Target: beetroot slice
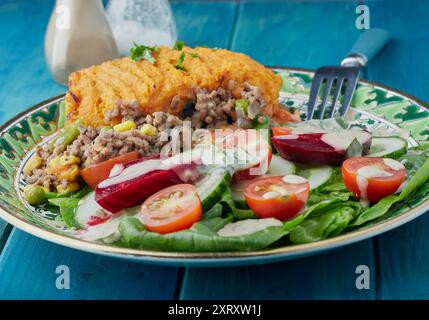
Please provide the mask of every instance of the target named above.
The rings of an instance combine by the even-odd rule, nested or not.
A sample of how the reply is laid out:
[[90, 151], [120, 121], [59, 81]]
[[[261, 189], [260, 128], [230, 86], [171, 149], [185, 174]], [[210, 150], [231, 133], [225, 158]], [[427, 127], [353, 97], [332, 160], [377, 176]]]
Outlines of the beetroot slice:
[[321, 140], [323, 133], [314, 133], [310, 134], [291, 135], [281, 136], [275, 136], [271, 138], [271, 140], [275, 148], [284, 159], [305, 164], [318, 165], [327, 165], [336, 166], [341, 164], [344, 160], [346, 155], [345, 150], [336, 150], [331, 146]]
[[182, 183], [182, 181], [175, 171], [171, 169], [167, 170], [154, 170], [134, 179], [126, 181], [104, 188], [97, 187], [95, 191], [95, 199], [98, 204], [109, 212], [115, 213], [123, 209], [131, 207], [140, 204], [150, 196], [155, 193], [163, 189], [172, 185]]

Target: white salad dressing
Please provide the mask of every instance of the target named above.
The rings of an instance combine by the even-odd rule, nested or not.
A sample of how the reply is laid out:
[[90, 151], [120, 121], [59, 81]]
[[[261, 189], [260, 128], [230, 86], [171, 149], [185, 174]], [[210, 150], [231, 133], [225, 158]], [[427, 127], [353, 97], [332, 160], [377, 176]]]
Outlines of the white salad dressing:
[[357, 170], [356, 176], [356, 180], [360, 193], [360, 202], [362, 206], [368, 206], [369, 203], [367, 195], [368, 179], [372, 178], [389, 177], [393, 175], [391, 173], [384, 170], [377, 166], [364, 166]]
[[273, 218], [266, 218], [262, 219], [248, 219], [226, 224], [226, 225], [217, 232], [219, 236], [226, 237], [241, 236], [254, 233], [258, 231], [264, 230], [269, 227], [280, 227], [283, 225], [281, 221]]
[[88, 227], [87, 223], [92, 220], [94, 220], [94, 217], [105, 217], [113, 215], [104, 209], [96, 202], [95, 197], [95, 192], [91, 192], [84, 197], [80, 200], [76, 209], [75, 219], [78, 224], [83, 227]]
[[388, 158], [384, 158], [383, 161], [385, 164], [393, 170], [398, 171], [404, 169], [405, 169], [404, 165], [398, 161], [397, 161], [393, 159]]
[[350, 145], [355, 138], [360, 142], [358, 143], [364, 144], [371, 139], [371, 135], [367, 132], [360, 130], [343, 130], [343, 131], [328, 133], [323, 134], [321, 138], [322, 141], [331, 146], [336, 150], [346, 150]]
[[[90, 241], [103, 240], [103, 242], [110, 243], [119, 240], [120, 235], [118, 229], [120, 223], [124, 217], [137, 214], [140, 210], [140, 206], [138, 206], [122, 210], [118, 213], [112, 214], [107, 211], [100, 206], [98, 204], [95, 200], [95, 193], [91, 192], [80, 201], [76, 210], [76, 221], [85, 229], [80, 231], [77, 235], [82, 240]], [[93, 220], [93, 217], [101, 216], [105, 216], [106, 214], [111, 216], [107, 220], [99, 224], [92, 226], [88, 225], [89, 221]]]
[[287, 140], [294, 140], [299, 138], [300, 137], [296, 134], [290, 134], [286, 135], [278, 136], [278, 139]]
[[301, 184], [307, 182], [308, 180], [300, 176], [296, 175], [287, 175], [282, 178], [282, 179], [285, 183], [294, 184]]
[[119, 175], [124, 169], [124, 166], [121, 164], [115, 164], [111, 170], [109, 174], [109, 178]]
[[267, 199], [267, 200], [276, 198], [280, 196], [281, 194], [279, 192], [273, 191], [269, 191], [267, 192], [262, 195], [263, 199]]
[[160, 166], [162, 160], [154, 159], [153, 160], [149, 160], [142, 162], [134, 164], [124, 169], [121, 173], [117, 175], [107, 179], [99, 183], [98, 188], [104, 188], [130, 180], [131, 180], [151, 171], [158, 169]]

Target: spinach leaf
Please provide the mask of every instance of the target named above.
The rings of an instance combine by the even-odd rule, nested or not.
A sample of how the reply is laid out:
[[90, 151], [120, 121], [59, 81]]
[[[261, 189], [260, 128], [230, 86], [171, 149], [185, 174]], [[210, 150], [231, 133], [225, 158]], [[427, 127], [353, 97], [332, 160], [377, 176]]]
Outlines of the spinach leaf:
[[163, 235], [147, 231], [144, 226], [137, 218], [131, 217], [126, 217], [119, 226], [119, 230], [123, 240], [128, 246], [141, 249], [171, 251], [192, 252], [234, 251], [248, 251], [259, 250], [267, 247], [281, 238], [288, 233], [280, 227], [272, 227], [247, 235], [232, 237], [223, 237], [218, 235], [216, 231], [231, 220], [231, 217], [223, 218], [217, 217], [211, 218], [207, 218], [193, 225], [191, 229]]
[[223, 209], [223, 213], [227, 214], [232, 213], [232, 214], [236, 220], [248, 219], [249, 218], [254, 218], [255, 216], [252, 210], [248, 209], [241, 209], [236, 207], [231, 194], [231, 189], [228, 187], [224, 192], [220, 201], [219, 202]]
[[356, 202], [348, 201], [348, 202], [332, 204], [321, 208], [314, 209], [313, 217], [307, 219], [290, 231], [290, 240], [294, 243], [305, 243], [318, 241], [326, 238], [340, 234], [360, 211], [360, 206]]
[[54, 198], [52, 199], [48, 199], [49, 204], [59, 207], [62, 220], [63, 220], [67, 227], [71, 228], [74, 227], [80, 227], [75, 219], [75, 211], [78, 204], [80, 200], [79, 198]]

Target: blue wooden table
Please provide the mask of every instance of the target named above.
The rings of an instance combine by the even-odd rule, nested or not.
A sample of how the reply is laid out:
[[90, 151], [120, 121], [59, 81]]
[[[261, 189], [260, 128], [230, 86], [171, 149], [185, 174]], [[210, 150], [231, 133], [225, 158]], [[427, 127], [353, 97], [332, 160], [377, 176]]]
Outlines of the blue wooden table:
[[[429, 299], [429, 216], [423, 216], [402, 227], [378, 237], [323, 254], [288, 262], [249, 267], [209, 269], [163, 267], [131, 263], [72, 250], [35, 238], [0, 221], [0, 298], [15, 299], [215, 299], [391, 299]], [[313, 68], [328, 64], [337, 64], [353, 43], [359, 32], [355, 26], [357, 1], [173, 1], [172, 5], [178, 28], [179, 37], [189, 45], [204, 45], [227, 48], [246, 53], [264, 64]], [[49, 75], [44, 61], [43, 38], [54, 0], [0, 0], [0, 123], [33, 104], [65, 91], [65, 87], [56, 84]], [[428, 80], [429, 76], [429, 32], [426, 25], [429, 15], [429, 0], [366, 1], [370, 9], [371, 27], [382, 27], [389, 30], [393, 39], [365, 71], [365, 77], [406, 91], [429, 102]], [[69, 265], [71, 274], [70, 290], [58, 290], [55, 286], [57, 265]], [[355, 284], [357, 265], [368, 265], [371, 277], [370, 290], [357, 290]]]

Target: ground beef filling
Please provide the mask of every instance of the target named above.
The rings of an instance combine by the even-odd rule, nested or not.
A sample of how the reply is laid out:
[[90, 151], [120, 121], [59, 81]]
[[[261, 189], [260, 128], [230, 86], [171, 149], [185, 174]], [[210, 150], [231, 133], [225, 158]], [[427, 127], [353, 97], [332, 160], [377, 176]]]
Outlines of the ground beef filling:
[[[159, 154], [161, 150], [171, 139], [171, 132], [177, 127], [182, 126], [183, 122], [179, 117], [163, 112], [156, 112], [145, 116], [140, 109], [137, 102], [127, 103], [118, 101], [114, 108], [106, 113], [105, 119], [110, 122], [113, 118], [123, 122], [129, 120], [135, 123], [137, 127], [120, 133], [112, 128], [97, 128], [82, 126], [78, 127], [80, 134], [73, 142], [65, 148], [61, 145], [57, 145], [51, 153], [47, 144], [37, 149], [35, 154], [42, 159], [42, 164], [36, 169], [32, 170], [25, 175], [26, 182], [43, 186], [50, 190], [55, 190], [56, 186], [61, 185], [64, 190], [72, 181], [61, 179], [56, 174], [48, 173], [47, 166], [51, 160], [59, 156], [73, 156], [79, 158], [79, 169], [91, 166], [120, 155], [133, 151], [139, 152], [140, 156], [148, 156]], [[236, 100], [231, 93], [235, 83], [231, 82], [227, 89], [221, 88], [211, 91], [200, 88], [196, 88], [194, 101], [190, 101], [189, 108], [185, 108], [183, 118], [190, 121], [192, 129], [196, 130], [204, 128], [213, 129], [235, 124], [240, 127], [246, 128], [254, 118], [259, 116], [262, 108], [266, 105], [259, 88], [245, 83], [240, 98], [248, 100], [248, 107], [247, 114], [235, 111]], [[150, 134], [141, 129], [148, 125], [154, 129]], [[174, 97], [171, 104], [177, 103], [178, 99]]]

